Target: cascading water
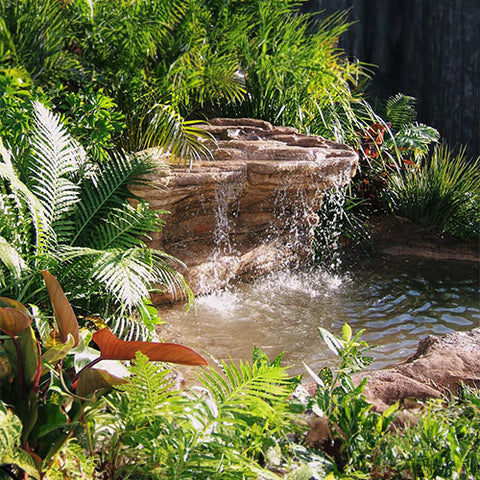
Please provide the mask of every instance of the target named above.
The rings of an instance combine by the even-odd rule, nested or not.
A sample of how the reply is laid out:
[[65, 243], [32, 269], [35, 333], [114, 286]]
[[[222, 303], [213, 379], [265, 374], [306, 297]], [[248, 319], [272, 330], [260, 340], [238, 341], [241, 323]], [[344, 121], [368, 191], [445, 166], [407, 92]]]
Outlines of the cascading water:
[[[159, 333], [166, 338], [195, 346], [221, 358], [248, 359], [254, 345], [262, 346], [272, 357], [286, 350], [285, 360], [300, 374], [302, 361], [316, 368], [328, 361], [327, 352], [318, 335], [317, 326], [337, 332], [346, 321], [356, 330], [366, 328], [366, 340], [377, 347], [374, 353], [378, 360], [377, 367], [388, 365], [406, 357], [423, 336], [470, 328], [480, 323], [478, 269], [477, 265], [387, 258], [360, 259], [357, 265], [344, 265], [349, 274], [338, 273], [340, 224], [350, 221], [343, 213], [346, 208], [342, 188], [354, 174], [358, 156], [348, 148], [317, 137], [304, 136], [289, 127], [275, 127], [259, 120], [217, 119], [208, 127], [219, 143], [213, 154], [214, 159], [189, 172], [174, 170], [163, 179], [170, 191], [152, 194], [156, 207], [172, 211], [172, 217], [155, 247], [176, 255], [188, 264], [187, 279], [198, 294], [211, 291], [211, 281], [202, 286], [203, 274], [214, 273], [214, 285], [224, 290], [198, 297], [198, 309], [185, 313], [181, 304], [161, 315], [167, 322]], [[318, 209], [321, 216], [317, 240], [326, 269], [297, 269], [308, 258]], [[336, 185], [340, 186], [337, 190], [325, 195], [324, 208], [320, 211], [320, 201], [324, 192]], [[227, 284], [240, 279], [249, 280], [226, 290]], [[273, 269], [277, 273], [257, 278]]]
[[322, 208], [319, 213], [319, 221], [315, 233], [315, 238], [314, 247], [316, 260], [328, 271], [333, 272], [337, 272], [341, 266], [342, 262], [342, 256], [340, 240], [343, 224], [345, 201], [346, 203], [346, 192], [345, 188], [335, 188], [324, 193]]
[[[248, 359], [254, 345], [261, 346], [271, 357], [286, 351], [284, 358], [294, 373], [303, 373], [302, 361], [317, 369], [333, 360], [318, 336], [317, 326], [337, 332], [346, 321], [356, 330], [366, 328], [365, 339], [374, 347], [375, 368], [385, 367], [404, 359], [415, 350], [419, 340], [428, 334], [440, 335], [456, 330], [464, 330], [480, 325], [478, 266], [422, 260], [411, 261], [389, 257], [362, 259], [360, 263], [342, 265], [340, 234], [344, 222], [345, 190], [338, 188], [326, 193], [323, 199], [325, 209], [319, 212], [320, 219], [317, 228], [317, 258], [321, 258], [326, 267], [298, 268], [297, 262], [283, 261], [276, 272], [247, 284], [239, 284], [198, 298], [196, 315], [175, 309], [163, 318], [169, 323], [163, 330], [165, 336], [186, 343], [190, 342], [219, 358]], [[290, 183], [286, 183], [275, 191], [275, 221], [270, 227], [266, 241], [270, 242], [283, 231], [288, 230], [287, 249], [297, 250], [313, 235], [314, 223], [312, 213], [308, 209], [292, 207]], [[217, 193], [218, 207], [216, 214], [216, 259], [229, 258], [235, 261], [235, 239], [232, 231], [236, 216], [236, 190], [220, 187]]]

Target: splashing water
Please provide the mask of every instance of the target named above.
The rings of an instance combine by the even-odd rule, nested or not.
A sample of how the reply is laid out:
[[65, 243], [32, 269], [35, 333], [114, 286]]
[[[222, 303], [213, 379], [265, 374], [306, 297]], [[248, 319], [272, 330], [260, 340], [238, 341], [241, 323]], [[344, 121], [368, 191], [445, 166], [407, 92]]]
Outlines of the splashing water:
[[419, 340], [429, 334], [438, 335], [480, 326], [480, 290], [479, 269], [477, 265], [427, 260], [414, 260], [384, 257], [368, 259], [348, 266], [348, 273], [327, 273], [318, 269], [300, 272], [281, 271], [249, 284], [239, 285], [230, 290], [199, 298], [197, 312], [185, 313], [179, 305], [163, 315], [168, 324], [161, 327], [161, 335], [179, 342], [190, 344], [219, 358], [249, 359], [254, 345], [261, 346], [271, 358], [284, 350], [286, 365], [293, 365], [292, 373], [305, 373], [301, 365], [303, 361], [316, 369], [335, 361], [321, 340], [316, 327], [322, 326], [333, 332], [339, 332], [344, 322], [348, 322], [355, 331], [366, 328], [364, 339], [375, 348], [371, 353], [376, 358], [373, 368], [381, 368], [405, 359], [415, 351]]

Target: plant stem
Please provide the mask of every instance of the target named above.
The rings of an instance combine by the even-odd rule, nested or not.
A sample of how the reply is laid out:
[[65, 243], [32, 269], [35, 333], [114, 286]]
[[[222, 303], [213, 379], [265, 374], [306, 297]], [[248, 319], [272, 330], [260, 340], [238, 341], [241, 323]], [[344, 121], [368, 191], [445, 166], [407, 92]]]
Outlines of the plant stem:
[[104, 359], [100, 356], [98, 357], [89, 363], [84, 367], [74, 376], [72, 380], [72, 384], [76, 382], [78, 379], [81, 373], [88, 368], [90, 368], [94, 366], [96, 364], [100, 362], [100, 361]]
[[23, 358], [20, 345], [18, 338], [19, 337], [13, 336], [11, 337], [14, 343], [16, 349], [18, 365], [19, 379], [19, 388], [20, 398], [24, 398], [25, 381], [24, 377]]

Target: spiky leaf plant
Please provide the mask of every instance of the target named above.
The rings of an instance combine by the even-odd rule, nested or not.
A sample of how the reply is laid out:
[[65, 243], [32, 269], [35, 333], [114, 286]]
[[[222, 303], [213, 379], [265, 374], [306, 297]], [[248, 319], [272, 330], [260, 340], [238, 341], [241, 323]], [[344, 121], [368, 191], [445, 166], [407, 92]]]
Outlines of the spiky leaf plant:
[[0, 201], [5, 207], [0, 215], [0, 260], [4, 294], [25, 302], [42, 302], [43, 294], [31, 287], [40, 281], [39, 270], [47, 269], [56, 275], [79, 313], [100, 315], [106, 318], [115, 317], [124, 326], [125, 319], [146, 312], [146, 300], [152, 287], [167, 289], [177, 296], [190, 292], [182, 277], [173, 269], [182, 264], [172, 257], [158, 250], [147, 248], [143, 239], [163, 227], [157, 212], [150, 210], [147, 204], [138, 200], [135, 207], [129, 201], [133, 196], [128, 189], [129, 185], [142, 185], [146, 183], [144, 176], [156, 167], [146, 156], [130, 155], [120, 152], [112, 154], [110, 161], [99, 166], [90, 164], [81, 146], [70, 137], [58, 118], [37, 102], [34, 106], [36, 126], [31, 134], [31, 152], [15, 158], [4, 148], [0, 169], [2, 186]]
[[466, 239], [477, 240], [480, 233], [480, 194], [479, 159], [473, 160], [467, 159], [463, 148], [456, 154], [446, 146], [439, 146], [434, 151], [431, 157], [423, 161], [419, 168], [410, 168], [390, 177], [388, 187], [384, 193], [385, 200], [392, 213], [409, 218], [415, 223], [425, 228], [449, 232]]

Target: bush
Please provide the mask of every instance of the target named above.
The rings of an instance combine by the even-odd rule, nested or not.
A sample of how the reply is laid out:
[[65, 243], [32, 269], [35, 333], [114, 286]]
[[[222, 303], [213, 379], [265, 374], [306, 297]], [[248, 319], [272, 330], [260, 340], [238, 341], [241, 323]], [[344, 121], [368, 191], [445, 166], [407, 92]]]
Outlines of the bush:
[[406, 217], [422, 227], [456, 235], [463, 239], [476, 240], [480, 234], [480, 159], [471, 161], [465, 157], [465, 149], [461, 149], [459, 153], [455, 154], [448, 148], [444, 146], [435, 148], [431, 157], [425, 159], [418, 164], [390, 176], [384, 194], [385, 201], [389, 209], [393, 214]]
[[109, 160], [101, 164], [90, 162], [83, 149], [68, 133], [57, 117], [40, 104], [35, 103], [33, 129], [28, 139], [29, 149], [15, 152], [1, 149], [0, 176], [1, 181], [0, 202], [3, 208], [0, 213], [0, 292], [21, 301], [42, 304], [45, 296], [41, 286], [39, 271], [48, 268], [59, 278], [79, 312], [86, 315], [95, 314], [116, 322], [118, 327], [132, 325], [127, 319], [140, 319], [152, 328], [154, 321], [148, 308], [149, 289], [165, 288], [175, 295], [191, 294], [182, 277], [173, 267], [181, 264], [172, 257], [158, 250], [147, 248], [142, 238], [163, 227], [156, 211], [151, 210], [145, 202], [139, 201], [134, 208], [129, 201], [133, 196], [128, 189], [128, 185], [141, 185], [147, 181], [143, 176], [156, 167], [148, 157], [117, 152], [109, 154]]

